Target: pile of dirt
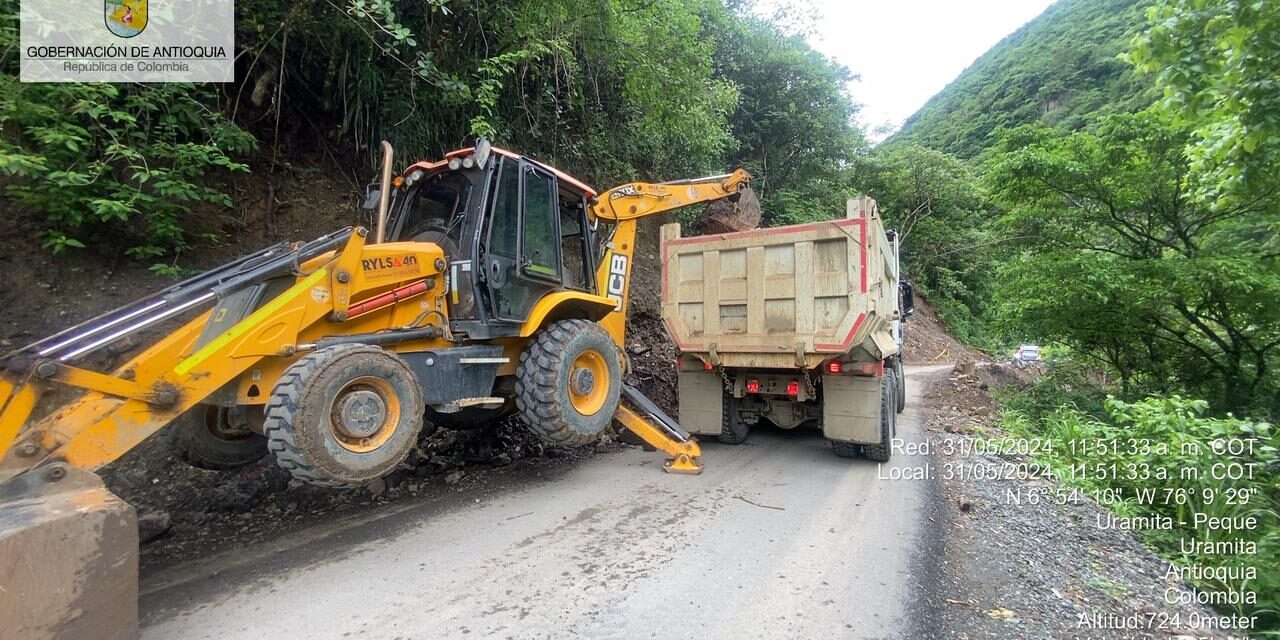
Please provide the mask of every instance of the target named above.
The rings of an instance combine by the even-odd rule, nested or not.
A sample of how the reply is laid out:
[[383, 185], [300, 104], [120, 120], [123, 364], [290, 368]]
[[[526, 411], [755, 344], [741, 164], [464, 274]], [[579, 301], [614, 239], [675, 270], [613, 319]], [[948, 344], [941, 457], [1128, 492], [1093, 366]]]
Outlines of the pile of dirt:
[[973, 436], [998, 437], [998, 406], [991, 393], [1002, 386], [1026, 384], [1027, 374], [1007, 365], [990, 363], [972, 368], [962, 365], [945, 377], [936, 377], [924, 393], [928, 433], [946, 504], [930, 519], [950, 528], [938, 559], [945, 597], [928, 603], [928, 609], [951, 638], [1048, 638], [1225, 637], [1211, 629], [1186, 627], [1194, 615], [1210, 620], [1214, 613], [1202, 605], [1172, 603], [1193, 601], [1189, 588], [1180, 579], [1167, 577], [1168, 563], [1146, 549], [1130, 531], [1098, 526], [1106, 512], [1085, 493], [1064, 490], [1013, 447], [994, 450]]
[[980, 361], [988, 359], [985, 355], [961, 343], [954, 338], [941, 321], [935, 309], [918, 292], [915, 297], [915, 312], [903, 325], [904, 345], [903, 349], [905, 362], [916, 364], [926, 364], [961, 361]]
[[993, 426], [999, 415], [1000, 406], [993, 394], [999, 391], [1011, 391], [1025, 388], [1038, 377], [1040, 371], [1032, 369], [1019, 369], [1005, 363], [964, 361], [955, 365], [947, 377], [936, 381], [929, 389], [929, 404], [934, 411], [931, 417], [933, 425], [940, 427], [945, 433], [973, 433]]

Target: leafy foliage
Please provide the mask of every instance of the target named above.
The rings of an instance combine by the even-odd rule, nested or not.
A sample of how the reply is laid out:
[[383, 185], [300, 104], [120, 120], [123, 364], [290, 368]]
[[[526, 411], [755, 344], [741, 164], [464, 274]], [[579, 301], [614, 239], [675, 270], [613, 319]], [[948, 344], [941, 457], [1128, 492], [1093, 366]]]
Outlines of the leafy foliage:
[[[1002, 424], [1010, 437], [1051, 439], [1054, 447], [1042, 451], [1039, 460], [1053, 469], [1060, 480], [1084, 490], [1111, 509], [1125, 516], [1167, 516], [1175, 523], [1172, 530], [1146, 530], [1147, 541], [1175, 564], [1208, 567], [1256, 567], [1257, 580], [1202, 581], [1194, 586], [1207, 591], [1248, 590], [1257, 593], [1258, 604], [1238, 606], [1239, 613], [1259, 615], [1256, 632], [1280, 628], [1280, 433], [1272, 424], [1237, 419], [1204, 417], [1209, 404], [1175, 395], [1129, 403], [1109, 398], [1104, 417], [1095, 417], [1067, 407], [1036, 419], [1015, 411], [1006, 412]], [[1249, 541], [1257, 545], [1256, 555], [1246, 556], [1232, 553], [1202, 553], [1183, 555], [1181, 539], [1209, 542]], [[1237, 530], [1196, 525], [1195, 515], [1203, 517], [1256, 517], [1257, 527]], [[1223, 478], [1214, 470], [1228, 464], [1250, 465], [1254, 472], [1242, 478]], [[1229, 454], [1221, 443], [1229, 441], [1247, 444], [1238, 455]], [[1135, 499], [1142, 492], [1149, 492], [1146, 500]]]
[[977, 156], [995, 142], [991, 134], [999, 128], [1038, 123], [1074, 130], [1083, 127], [1096, 115], [1137, 110], [1147, 107], [1152, 97], [1149, 84], [1120, 59], [1134, 33], [1143, 26], [1142, 8], [1148, 0], [1061, 0], [988, 51], [903, 124], [903, 129], [886, 143], [912, 142], [967, 158]]
[[1197, 177], [1198, 194], [1205, 202], [1219, 201], [1228, 206], [1259, 196], [1275, 196], [1280, 168], [1280, 36], [1280, 3], [1260, 0], [1162, 0], [1146, 12], [1151, 27], [1135, 38], [1131, 58], [1140, 70], [1153, 74], [1163, 96], [1159, 106], [1179, 125], [1193, 132], [1185, 148]]
[[1256, 201], [1231, 207], [1204, 207], [1189, 197], [1192, 177], [1181, 150], [1186, 138], [1148, 114], [1105, 117], [1094, 131], [1066, 134], [1032, 126], [1011, 131], [1004, 139], [988, 169], [987, 187], [1007, 213], [1003, 220], [1011, 235], [1022, 238], [1022, 254], [1001, 267], [1000, 294], [1007, 323], [1061, 342], [1119, 372], [1126, 392], [1191, 390], [1210, 398], [1214, 405], [1233, 411], [1278, 411], [1276, 391], [1280, 389], [1280, 267], [1274, 231], [1276, 215], [1272, 204]]
[[734, 18], [716, 25], [716, 72], [739, 88], [738, 107], [729, 115], [729, 126], [739, 146], [729, 156], [729, 164], [747, 168], [754, 175], [753, 187], [761, 197], [766, 225], [788, 224], [843, 217], [845, 202], [854, 192], [849, 167], [868, 147], [862, 132], [853, 123], [858, 109], [844, 88], [853, 77], [847, 69], [824, 58], [797, 35], [785, 35], [757, 17]]
[[0, 173], [7, 177], [4, 193], [21, 207], [44, 215], [43, 245], [55, 254], [92, 243], [126, 251], [135, 258], [146, 259], [180, 250], [188, 245], [187, 218], [199, 210], [217, 210], [231, 205], [227, 195], [207, 181], [208, 174], [246, 171], [246, 166], [232, 158], [251, 149], [255, 140], [206, 105], [213, 93], [190, 85], [22, 84], [16, 78], [17, 10], [0, 22], [0, 40], [12, 52], [1, 63], [6, 71], [0, 78]]
[[902, 262], [909, 278], [927, 295], [957, 337], [972, 344], [985, 345], [991, 340], [985, 328], [986, 302], [991, 296], [989, 273], [994, 267], [992, 244], [997, 241], [988, 222], [991, 217], [979, 197], [979, 181], [969, 165], [944, 152], [905, 143], [882, 146], [857, 164], [855, 181], [861, 190], [876, 198], [888, 225], [897, 230], [902, 241]]
[[[837, 216], [851, 187], [847, 163], [867, 146], [852, 119], [856, 109], [844, 86], [849, 72], [816, 53], [802, 39], [783, 35], [774, 24], [716, 0], [480, 0], [463, 4], [446, 0], [245, 0], [237, 3], [237, 83], [215, 90], [180, 86], [20, 85], [16, 79], [16, 46], [9, 46], [1, 92], [0, 170], [13, 177], [8, 195], [45, 226], [47, 246], [56, 251], [120, 240], [139, 259], [179, 251], [190, 242], [205, 205], [225, 206], [229, 198], [215, 186], [223, 175], [247, 170], [255, 138], [269, 151], [272, 169], [280, 157], [314, 151], [372, 168], [377, 140], [392, 140], [404, 161], [439, 156], [480, 134], [602, 185], [638, 178], [671, 179], [718, 173], [742, 162], [756, 174], [772, 224]], [[16, 45], [16, 8], [5, 21], [4, 41]], [[126, 234], [98, 234], [93, 231], [127, 222]]]

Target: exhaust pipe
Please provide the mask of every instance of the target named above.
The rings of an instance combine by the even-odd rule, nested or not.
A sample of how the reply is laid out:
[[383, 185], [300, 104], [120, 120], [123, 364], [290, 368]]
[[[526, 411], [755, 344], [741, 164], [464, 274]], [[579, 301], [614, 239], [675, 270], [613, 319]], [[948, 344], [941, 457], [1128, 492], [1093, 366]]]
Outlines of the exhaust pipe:
[[384, 139], [381, 143], [382, 153], [382, 160], [379, 203], [378, 208], [377, 225], [375, 233], [375, 244], [383, 243], [385, 239], [385, 229], [388, 215], [393, 155], [393, 146]]

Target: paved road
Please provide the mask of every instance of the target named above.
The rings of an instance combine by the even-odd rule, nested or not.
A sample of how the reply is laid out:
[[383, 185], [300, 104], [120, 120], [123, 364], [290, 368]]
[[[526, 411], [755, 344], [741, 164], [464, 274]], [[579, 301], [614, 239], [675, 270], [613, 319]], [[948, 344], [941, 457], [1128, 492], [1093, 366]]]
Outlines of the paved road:
[[[940, 535], [928, 514], [937, 501], [937, 484], [927, 481], [884, 480], [876, 463], [836, 458], [817, 433], [759, 429], [744, 446], [706, 445], [702, 476], [669, 476], [659, 472], [659, 455], [634, 449], [596, 457], [548, 477], [515, 479], [447, 504], [397, 504], [357, 521], [339, 521], [210, 563], [170, 569], [143, 582], [144, 638], [576, 638], [916, 638], [934, 635], [921, 615], [932, 584], [930, 554]], [[922, 440], [921, 414], [910, 401], [898, 424], [898, 436], [912, 442]], [[942, 373], [936, 367], [908, 372], [910, 394], [916, 396], [925, 376]], [[924, 458], [899, 456], [889, 466], [920, 466]]]

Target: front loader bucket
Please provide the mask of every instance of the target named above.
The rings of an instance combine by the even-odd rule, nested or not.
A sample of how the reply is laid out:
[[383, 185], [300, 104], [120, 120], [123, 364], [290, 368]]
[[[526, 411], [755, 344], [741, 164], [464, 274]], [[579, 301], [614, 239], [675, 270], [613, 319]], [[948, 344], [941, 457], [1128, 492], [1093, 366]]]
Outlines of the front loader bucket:
[[138, 536], [135, 509], [106, 489], [96, 474], [59, 463], [37, 467], [0, 484], [0, 640], [39, 640], [57, 638], [131, 639], [138, 637]]

